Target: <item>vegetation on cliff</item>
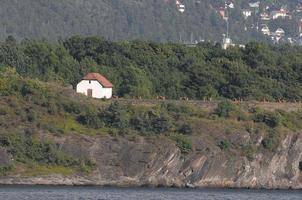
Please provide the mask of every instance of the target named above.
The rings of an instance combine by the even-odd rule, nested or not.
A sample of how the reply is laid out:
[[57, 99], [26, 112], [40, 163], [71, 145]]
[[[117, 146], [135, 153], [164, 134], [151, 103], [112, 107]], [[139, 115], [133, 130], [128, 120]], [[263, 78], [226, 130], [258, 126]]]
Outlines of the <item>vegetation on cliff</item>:
[[119, 138], [129, 138], [142, 137], [153, 138], [154, 142], [164, 139], [168, 139], [178, 147], [185, 156], [188, 152], [209, 151], [225, 151], [230, 156], [243, 156], [253, 160], [256, 152], [265, 151], [276, 151], [281, 139], [287, 134], [296, 132], [302, 129], [302, 113], [298, 110], [292, 112], [275, 109], [269, 110], [261, 106], [250, 106], [244, 103], [238, 105], [226, 100], [222, 101], [217, 105], [212, 103], [205, 107], [197, 103], [182, 101], [151, 101], [141, 102], [133, 100], [106, 101], [90, 99], [84, 96], [75, 94], [73, 90], [56, 83], [39, 81], [38, 79], [24, 78], [17, 73], [14, 68], [2, 68], [0, 75], [0, 148], [4, 149], [13, 158], [9, 165], [0, 165], [2, 175], [8, 175], [12, 173], [30, 176], [43, 175], [54, 173], [68, 174], [79, 173], [89, 173], [94, 169], [95, 163], [89, 156], [84, 157], [75, 152], [62, 148], [56, 141], [61, 138], [72, 137], [79, 135], [88, 135], [92, 137], [102, 137], [109, 136]]

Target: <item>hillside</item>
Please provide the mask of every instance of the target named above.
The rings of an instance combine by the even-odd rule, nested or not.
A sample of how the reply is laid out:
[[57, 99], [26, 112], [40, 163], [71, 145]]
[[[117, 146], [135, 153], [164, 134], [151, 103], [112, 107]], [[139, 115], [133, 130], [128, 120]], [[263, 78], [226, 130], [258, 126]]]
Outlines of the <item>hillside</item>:
[[302, 104], [279, 104], [273, 103], [263, 104], [255, 102], [237, 104], [227, 101], [211, 103], [175, 101], [163, 101], [143, 102], [130, 100], [110, 101], [93, 100], [77, 94], [72, 90], [55, 83], [48, 83], [21, 77], [13, 69], [5, 68], [0, 74], [0, 184], [51, 184], [80, 185], [84, 184], [124, 186], [137, 186], [150, 185], [155, 186], [226, 187], [273, 188], [302, 188], [302, 163], [301, 158], [302, 148], [301, 124], [302, 114], [300, 110]]
[[[219, 10], [224, 7], [224, 0], [179, 0], [185, 7], [185, 12], [181, 13], [176, 4], [176, 0], [80, 0], [76, 1], [68, 0], [55, 0], [51, 1], [39, 0], [30, 0], [18, 1], [2, 0], [0, 11], [0, 39], [3, 39], [10, 35], [18, 39], [46, 39], [52, 41], [77, 35], [88, 36], [97, 36], [114, 41], [139, 39], [159, 42], [193, 42], [203, 40], [222, 41], [222, 34], [226, 34], [226, 23]], [[261, 30], [265, 24], [273, 33], [277, 28], [281, 28], [285, 30], [285, 37], [281, 40], [288, 42], [287, 38], [294, 38], [298, 40], [298, 23], [301, 18], [300, 5], [298, 0], [262, 0], [258, 11], [250, 8], [248, 3], [255, 1], [243, 0], [234, 1], [235, 8], [229, 9], [230, 23], [230, 32], [233, 40], [237, 43], [246, 43], [253, 40], [271, 42], [272, 38], [264, 35]], [[267, 13], [280, 10], [280, 8], [286, 8], [288, 14], [292, 18], [280, 18], [273, 20], [262, 20], [260, 14]], [[242, 11], [247, 9], [251, 11], [252, 15], [245, 18]]]
[[[150, 40], [160, 42], [166, 41], [181, 42], [193, 41], [202, 39], [206, 40], [221, 41], [222, 34], [226, 32], [226, 23], [218, 13], [217, 10], [225, 5], [223, 0], [188, 0], [183, 2], [186, 7], [186, 11], [181, 14], [178, 10], [174, 0], [95, 0], [54, 0], [50, 1], [38, 0], [25, 0], [21, 1], [1, 0], [0, 17], [0, 39], [3, 39], [10, 35], [18, 39], [42, 39], [55, 40], [68, 37], [75, 35], [90, 36], [98, 35], [111, 40], [120, 40], [139, 39]], [[251, 29], [245, 31], [245, 24], [250, 27], [252, 24], [251, 20], [245, 21], [241, 10], [247, 6], [248, 0], [236, 1], [236, 8], [231, 11], [231, 31], [233, 39], [237, 42], [246, 42], [252, 40], [257, 40], [266, 41], [265, 37], [260, 33]], [[264, 1], [268, 5], [274, 5], [277, 7], [285, 4], [292, 8], [298, 4], [296, 0], [290, 1]], [[295, 20], [291, 23], [278, 22], [277, 24], [289, 24], [281, 27], [287, 29], [287, 27], [297, 34], [296, 27], [297, 25]]]
[[184, 45], [170, 43], [166, 44], [140, 41], [124, 42], [111, 42], [95, 37], [74, 37], [58, 42], [50, 42], [34, 40], [28, 40], [18, 43], [10, 37], [4, 42], [0, 43], [0, 68], [8, 66], [14, 67], [20, 75], [45, 81], [59, 82], [74, 86], [89, 72], [98, 72], [105, 75], [114, 85], [114, 94], [120, 97], [131, 99], [141, 97], [145, 99], [156, 99], [156, 96], [164, 96], [169, 99], [177, 100], [185, 96], [193, 100], [214, 99], [230, 99], [281, 101], [289, 101], [296, 102], [302, 100], [301, 66], [302, 48], [286, 45], [272, 46], [260, 43], [248, 43], [245, 49], [239, 48], [231, 48], [223, 51], [220, 46], [207, 43], [201, 43], [195, 48], [191, 48]]

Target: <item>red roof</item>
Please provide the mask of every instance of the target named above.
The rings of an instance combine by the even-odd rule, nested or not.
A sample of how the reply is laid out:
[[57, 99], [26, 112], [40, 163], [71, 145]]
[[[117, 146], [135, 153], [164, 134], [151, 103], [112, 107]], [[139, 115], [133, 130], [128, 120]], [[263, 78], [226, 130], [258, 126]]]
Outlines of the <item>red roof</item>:
[[98, 73], [90, 73], [86, 75], [83, 79], [84, 80], [96, 80], [105, 88], [112, 88], [113, 86], [113, 84], [102, 75]]

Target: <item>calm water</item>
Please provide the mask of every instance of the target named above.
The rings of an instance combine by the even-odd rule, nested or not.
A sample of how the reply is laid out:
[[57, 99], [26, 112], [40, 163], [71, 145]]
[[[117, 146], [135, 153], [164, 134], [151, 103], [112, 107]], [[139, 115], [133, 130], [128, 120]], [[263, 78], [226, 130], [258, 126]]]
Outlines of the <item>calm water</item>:
[[94, 187], [16, 187], [0, 186], [0, 200], [87, 200], [160, 200], [302, 200], [302, 191], [278, 191], [256, 190], [234, 190], [212, 189], [204, 189], [200, 190], [190, 189], [143, 189], [145, 188], [135, 189], [102, 188]]

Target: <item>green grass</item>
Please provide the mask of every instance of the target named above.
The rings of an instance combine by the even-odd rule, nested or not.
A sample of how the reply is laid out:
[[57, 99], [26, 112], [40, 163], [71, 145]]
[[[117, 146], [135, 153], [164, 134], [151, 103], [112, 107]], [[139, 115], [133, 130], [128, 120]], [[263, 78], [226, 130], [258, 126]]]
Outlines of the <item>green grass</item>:
[[42, 176], [46, 176], [54, 174], [58, 174], [62, 175], [67, 176], [71, 175], [75, 173], [75, 170], [72, 168], [61, 166], [52, 166], [44, 165], [34, 164], [29, 167], [26, 168], [24, 172], [21, 173], [22, 176], [28, 176], [33, 177]]

